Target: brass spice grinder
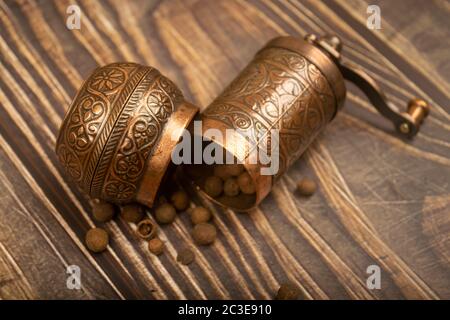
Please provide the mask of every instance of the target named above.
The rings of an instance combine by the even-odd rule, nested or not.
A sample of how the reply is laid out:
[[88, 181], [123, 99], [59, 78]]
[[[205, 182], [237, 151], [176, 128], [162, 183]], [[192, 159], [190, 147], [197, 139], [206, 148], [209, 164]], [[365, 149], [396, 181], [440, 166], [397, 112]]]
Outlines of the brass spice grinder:
[[56, 144], [56, 152], [67, 173], [83, 191], [93, 198], [98, 198], [118, 204], [138, 202], [151, 207], [167, 170], [171, 162], [171, 153], [178, 141], [171, 139], [173, 130], [187, 127], [198, 112], [197, 108], [185, 101], [182, 94], [176, 86], [156, 69], [132, 63], [114, 63], [95, 69], [78, 92], [63, 121]]
[[[340, 59], [341, 41], [335, 36], [316, 37], [308, 34], [304, 39], [289, 37], [281, 37], [271, 40], [224, 91], [206, 108], [201, 116], [203, 135], [210, 129], [219, 130], [226, 139], [219, 141], [212, 137], [207, 138], [220, 145], [243, 164], [254, 182], [257, 192], [253, 195], [240, 194], [234, 200], [224, 196], [210, 199], [220, 204], [242, 211], [248, 210], [259, 204], [270, 191], [273, 184], [304, 151], [313, 140], [336, 115], [343, 105], [346, 93], [344, 78], [359, 86], [379, 112], [393, 123], [400, 135], [410, 138], [416, 134], [429, 111], [429, 105], [421, 99], [411, 100], [406, 112], [402, 112], [387, 100], [373, 79], [357, 67]], [[198, 109], [184, 100], [183, 95], [173, 83], [153, 68], [130, 63], [117, 63], [96, 69], [86, 81], [75, 98], [63, 122], [57, 142], [56, 151], [68, 174], [90, 197], [99, 198], [119, 204], [130, 202], [138, 202], [151, 207], [171, 161], [171, 155], [178, 141], [172, 137], [173, 130], [181, 128], [191, 128]], [[266, 149], [273, 141], [267, 139], [269, 130], [277, 129], [279, 168], [275, 175], [263, 175], [261, 169], [268, 165], [248, 161], [249, 152], [241, 153], [242, 149]], [[185, 165], [183, 173], [200, 192], [203, 188], [204, 179], [212, 173], [208, 165]], [[226, 129], [234, 129], [232, 136], [226, 134]]]

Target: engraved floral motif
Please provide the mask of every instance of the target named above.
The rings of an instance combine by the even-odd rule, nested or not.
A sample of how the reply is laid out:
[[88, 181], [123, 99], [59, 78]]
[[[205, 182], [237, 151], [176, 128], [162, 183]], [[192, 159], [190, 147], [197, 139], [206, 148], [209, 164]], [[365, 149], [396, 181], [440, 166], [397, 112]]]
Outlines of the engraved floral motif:
[[119, 176], [125, 180], [132, 181], [138, 177], [143, 166], [142, 160], [137, 152], [124, 156], [122, 155], [118, 156], [116, 163], [116, 170]]
[[111, 91], [115, 89], [123, 83], [125, 79], [125, 74], [120, 69], [116, 68], [103, 68], [95, 75], [94, 75], [91, 83], [91, 87], [98, 91]]
[[182, 102], [183, 98], [183, 96], [181, 92], [178, 88], [172, 81], [165, 77], [160, 77], [158, 80], [158, 86], [161, 90], [165, 92], [170, 99], [172, 103], [172, 105], [176, 105], [181, 102]]
[[113, 180], [114, 181], [108, 183], [105, 187], [105, 192], [107, 196], [108, 197], [116, 201], [125, 201], [131, 198], [134, 194], [136, 190], [136, 188], [132, 185], [121, 181]]
[[103, 118], [104, 118], [106, 111], [106, 107], [105, 103], [94, 96], [86, 96], [79, 102], [77, 111], [73, 113], [70, 119], [67, 141], [72, 148], [79, 150], [83, 150], [91, 145], [90, 142], [92, 142], [97, 134]]
[[147, 105], [150, 110], [154, 115], [160, 119], [167, 119], [173, 111], [173, 106], [170, 97], [166, 94], [160, 91], [155, 91], [148, 95], [147, 100]]
[[61, 145], [58, 149], [57, 151], [58, 157], [60, 161], [63, 165], [67, 173], [76, 181], [80, 180], [81, 176], [81, 170], [80, 165], [78, 160], [72, 152], [65, 147], [65, 145]]
[[136, 122], [132, 125], [130, 132], [132, 133], [132, 138], [127, 138], [125, 143], [130, 145], [128, 146], [133, 146], [133, 142], [135, 142], [137, 150], [146, 145], [154, 142], [157, 137], [159, 130], [158, 125], [154, 122], [152, 117], [143, 116], [138, 118]]

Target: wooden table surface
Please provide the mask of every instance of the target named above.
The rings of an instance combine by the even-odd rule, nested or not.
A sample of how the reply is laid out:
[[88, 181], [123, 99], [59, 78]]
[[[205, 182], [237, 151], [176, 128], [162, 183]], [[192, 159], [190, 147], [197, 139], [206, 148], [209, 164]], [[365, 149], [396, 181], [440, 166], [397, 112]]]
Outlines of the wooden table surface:
[[[450, 46], [450, 6], [448, 1], [328, 0], [323, 2], [310, 0], [198, 1], [123, 1], [117, 0], [97, 1], [79, 0], [37, 1], [0, 1], [1, 90], [0, 96], [0, 299], [163, 299], [180, 298], [207, 299], [216, 298], [271, 299], [281, 283], [288, 281], [298, 284], [307, 299], [450, 299]], [[394, 134], [390, 124], [378, 114], [356, 87], [350, 84], [344, 109], [302, 157], [274, 187], [272, 192], [259, 208], [248, 214], [239, 214], [213, 206], [204, 199], [195, 198], [196, 204], [208, 205], [214, 212], [219, 233], [217, 241], [211, 247], [196, 249], [196, 261], [188, 267], [176, 263], [176, 250], [187, 245], [193, 245], [190, 235], [191, 225], [186, 214], [160, 230], [168, 250], [160, 257], [151, 256], [144, 243], [136, 239], [132, 226], [118, 220], [105, 224], [113, 239], [107, 253], [91, 255], [82, 244], [86, 230], [95, 225], [87, 199], [66, 179], [54, 153], [55, 138], [68, 105], [82, 81], [96, 66], [116, 61], [131, 61], [154, 66], [177, 83], [189, 100], [203, 108], [225, 87], [268, 40], [279, 35], [301, 36], [311, 32], [319, 34], [334, 32], [343, 38], [345, 56], [362, 67], [379, 82], [390, 98], [402, 108], [410, 98], [421, 97], [431, 102], [432, 111], [419, 135], [412, 141], [401, 140]], [[295, 194], [295, 181], [308, 175], [318, 182], [319, 190], [313, 197], [304, 200]], [[75, 3], [82, 9], [81, 30], [66, 29], [66, 7]], [[81, 267], [82, 290], [68, 290], [66, 268], [69, 264]], [[368, 30], [366, 25], [368, 3], [381, 7], [381, 30]], [[367, 269], [371, 264], [381, 267], [381, 290], [370, 290], [366, 285]]]

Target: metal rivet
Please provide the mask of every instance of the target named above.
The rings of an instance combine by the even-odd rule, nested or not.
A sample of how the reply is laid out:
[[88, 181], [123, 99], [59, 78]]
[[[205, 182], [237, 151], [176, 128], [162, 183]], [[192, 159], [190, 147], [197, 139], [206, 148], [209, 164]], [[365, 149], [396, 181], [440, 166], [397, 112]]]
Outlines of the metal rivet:
[[400, 132], [404, 134], [408, 134], [410, 131], [410, 127], [408, 123], [404, 122], [405, 123], [402, 123], [399, 127]]

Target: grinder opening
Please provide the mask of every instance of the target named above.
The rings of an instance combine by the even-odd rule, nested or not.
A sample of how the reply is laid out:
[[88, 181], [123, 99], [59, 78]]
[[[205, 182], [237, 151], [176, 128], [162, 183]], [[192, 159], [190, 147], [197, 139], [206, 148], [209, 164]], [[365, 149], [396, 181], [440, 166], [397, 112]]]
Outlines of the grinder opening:
[[[196, 189], [208, 198], [219, 205], [239, 211], [247, 211], [254, 207], [257, 203], [257, 187], [254, 175], [252, 173], [251, 167], [247, 164], [238, 163], [238, 161], [229, 151], [212, 141], [204, 141], [202, 150], [213, 144], [223, 150], [223, 161], [218, 163], [207, 164], [203, 162], [200, 164], [183, 164], [183, 171], [194, 185]], [[233, 159], [233, 163], [231, 164], [227, 159]]]

